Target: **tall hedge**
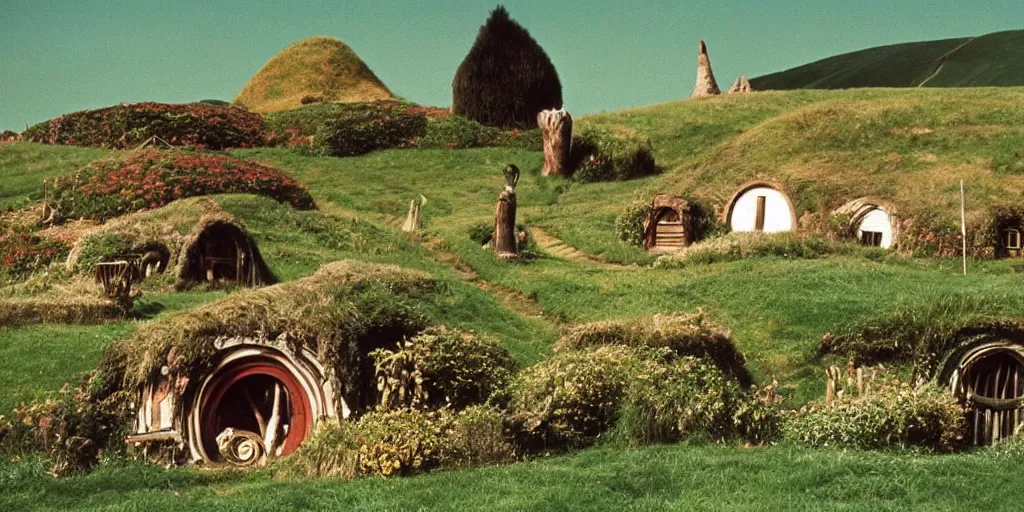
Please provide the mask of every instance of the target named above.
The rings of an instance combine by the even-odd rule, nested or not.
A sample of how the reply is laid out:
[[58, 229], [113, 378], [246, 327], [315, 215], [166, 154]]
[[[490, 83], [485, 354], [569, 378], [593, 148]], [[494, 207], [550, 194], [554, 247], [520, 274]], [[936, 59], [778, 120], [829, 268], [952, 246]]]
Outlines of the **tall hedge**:
[[545, 52], [523, 27], [509, 17], [508, 10], [498, 5], [480, 31], [472, 48], [457, 70], [453, 83], [453, 112], [488, 126], [511, 127], [532, 127], [536, 125], [536, 114], [542, 110], [562, 107], [561, 84], [556, 70]]

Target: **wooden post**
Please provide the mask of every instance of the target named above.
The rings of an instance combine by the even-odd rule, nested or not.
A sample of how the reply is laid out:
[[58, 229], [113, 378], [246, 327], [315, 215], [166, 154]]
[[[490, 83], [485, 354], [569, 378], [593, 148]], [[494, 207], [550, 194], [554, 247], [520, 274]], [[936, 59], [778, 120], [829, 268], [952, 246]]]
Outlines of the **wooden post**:
[[537, 121], [543, 135], [543, 145], [545, 160], [542, 176], [566, 175], [568, 170], [571, 147], [573, 121], [572, 117], [566, 110], [545, 110], [538, 113]]
[[500, 259], [512, 259], [518, 256], [518, 245], [515, 230], [517, 201], [515, 191], [519, 178], [519, 169], [515, 166], [510, 164], [503, 171], [506, 185], [499, 197], [495, 212], [495, 227], [493, 241], [493, 247], [496, 254]]
[[960, 179], [961, 203], [962, 235], [962, 252], [963, 274], [965, 276], [967, 275], [966, 240], [966, 223], [965, 204], [964, 181]]

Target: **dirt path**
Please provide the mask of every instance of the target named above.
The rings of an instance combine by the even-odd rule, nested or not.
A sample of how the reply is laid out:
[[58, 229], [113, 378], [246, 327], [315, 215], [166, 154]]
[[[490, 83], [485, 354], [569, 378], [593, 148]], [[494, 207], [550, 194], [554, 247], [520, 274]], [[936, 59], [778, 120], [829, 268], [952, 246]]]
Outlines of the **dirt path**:
[[608, 269], [623, 270], [631, 268], [626, 266], [607, 262], [601, 259], [578, 250], [566, 244], [566, 243], [542, 229], [535, 227], [531, 227], [530, 231], [538, 247], [543, 251], [553, 256], [574, 262], [599, 265]]
[[939, 60], [940, 64], [932, 74], [916, 86], [919, 87], [924, 87], [929, 82], [941, 73], [945, 65], [947, 59], [958, 51], [974, 41], [977, 37], [972, 37], [963, 43], [944, 55]]

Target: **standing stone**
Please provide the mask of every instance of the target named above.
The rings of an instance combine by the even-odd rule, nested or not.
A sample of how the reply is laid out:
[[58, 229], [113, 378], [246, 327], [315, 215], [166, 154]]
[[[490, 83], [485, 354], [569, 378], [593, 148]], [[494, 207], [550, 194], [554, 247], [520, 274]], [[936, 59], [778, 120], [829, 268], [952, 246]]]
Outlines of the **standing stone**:
[[520, 171], [516, 166], [510, 164], [503, 171], [505, 182], [505, 188], [499, 197], [495, 212], [495, 228], [493, 240], [493, 249], [499, 259], [515, 259], [518, 255], [518, 245], [515, 232], [517, 202], [515, 188], [518, 182]]
[[414, 233], [420, 228], [420, 216], [422, 207], [426, 205], [427, 201], [425, 197], [421, 195], [421, 201], [418, 205], [415, 199], [411, 200], [408, 215], [401, 229], [406, 233]]
[[740, 75], [733, 84], [728, 91], [728, 94], [736, 94], [734, 93], [744, 94], [752, 92], [752, 88], [749, 81], [745, 75]]
[[565, 175], [568, 171], [571, 148], [573, 121], [572, 116], [565, 110], [552, 110], [539, 111], [537, 118], [538, 123], [543, 135], [543, 145], [545, 160], [542, 176]]
[[701, 39], [699, 47], [698, 68], [695, 88], [690, 98], [698, 98], [722, 94], [713, 74], [705, 42]]

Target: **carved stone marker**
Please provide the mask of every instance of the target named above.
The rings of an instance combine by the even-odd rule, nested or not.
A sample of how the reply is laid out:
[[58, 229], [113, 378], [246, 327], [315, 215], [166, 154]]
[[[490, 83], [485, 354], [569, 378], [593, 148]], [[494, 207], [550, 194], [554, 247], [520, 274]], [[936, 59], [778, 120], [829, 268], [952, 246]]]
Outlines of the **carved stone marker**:
[[696, 83], [691, 98], [697, 98], [722, 94], [714, 77], [705, 42], [701, 39], [699, 47], [698, 67]]
[[516, 213], [517, 203], [515, 189], [519, 179], [520, 171], [516, 166], [509, 164], [503, 171], [505, 182], [505, 188], [499, 196], [495, 212], [495, 228], [493, 240], [493, 247], [498, 259], [515, 259], [518, 255], [518, 246], [515, 233]]
[[538, 113], [537, 120], [543, 135], [543, 145], [545, 160], [542, 176], [565, 175], [568, 171], [571, 146], [573, 122], [572, 116], [564, 110], [544, 110]]
[[745, 75], [740, 75], [730, 88], [728, 91], [728, 94], [744, 94], [752, 92], [752, 88], [749, 81]]

